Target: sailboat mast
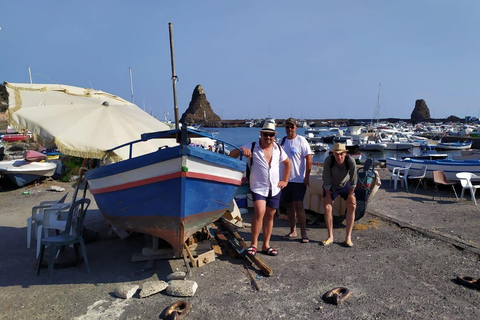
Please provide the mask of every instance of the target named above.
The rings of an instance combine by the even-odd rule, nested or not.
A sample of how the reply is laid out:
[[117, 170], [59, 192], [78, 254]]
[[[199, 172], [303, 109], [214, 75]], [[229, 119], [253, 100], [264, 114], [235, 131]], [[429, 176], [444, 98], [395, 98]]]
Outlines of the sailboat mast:
[[178, 110], [177, 105], [177, 100], [176, 87], [177, 77], [175, 72], [174, 51], [173, 38], [172, 23], [169, 23], [169, 27], [170, 47], [171, 57], [172, 77], [173, 89], [174, 107], [175, 125], [175, 129], [178, 130], [179, 128]]
[[30, 66], [28, 66], [28, 70], [30, 82], [31, 85], [33, 83], [32, 78]]
[[130, 66], [129, 69], [130, 79], [131, 95], [131, 102], [134, 103], [134, 97], [133, 82], [132, 71]]
[[377, 104], [374, 113], [371, 123], [372, 125], [375, 118], [378, 126], [378, 120], [380, 105], [380, 92], [381, 82], [379, 85], [377, 100]]

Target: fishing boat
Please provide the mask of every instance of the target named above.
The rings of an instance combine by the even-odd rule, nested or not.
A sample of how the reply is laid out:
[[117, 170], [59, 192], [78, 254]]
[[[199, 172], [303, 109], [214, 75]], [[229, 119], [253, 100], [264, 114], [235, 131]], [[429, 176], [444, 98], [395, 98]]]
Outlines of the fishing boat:
[[180, 130], [144, 134], [141, 139], [128, 144], [131, 149], [134, 144], [153, 139], [168, 138], [177, 135], [181, 135], [181, 145], [162, 149], [155, 152], [94, 169], [85, 173], [90, 189], [102, 214], [108, 222], [122, 229], [135, 231], [152, 235], [164, 239], [173, 247], [175, 256], [181, 256], [183, 245], [190, 236], [200, 229], [221, 217], [230, 206], [237, 190], [241, 184], [243, 173], [246, 168], [245, 162], [196, 146], [190, 146], [188, 142], [191, 136], [204, 135], [194, 130], [184, 127]]
[[436, 145], [436, 149], [439, 150], [465, 150], [470, 149], [472, 145], [472, 141], [467, 141], [465, 142], [461, 142], [443, 143], [441, 142]]
[[384, 150], [394, 150], [398, 151], [407, 150], [413, 149], [413, 143], [405, 142], [387, 142], [385, 147]]
[[240, 159], [231, 158], [225, 154], [225, 141], [217, 139], [217, 143], [221, 143], [222, 154], [212, 151], [190, 142], [193, 137], [214, 138], [206, 132], [179, 126], [176, 102], [176, 77], [173, 60], [173, 44], [171, 24], [169, 24], [172, 53], [172, 74], [174, 94], [176, 129], [142, 134], [141, 139], [126, 143], [108, 151], [113, 152], [118, 149], [128, 148], [131, 155], [135, 145], [150, 141], [175, 138], [179, 145], [159, 149], [153, 152], [96, 168], [85, 173], [90, 189], [102, 214], [108, 222], [122, 229], [135, 231], [151, 235], [163, 239], [171, 245], [175, 256], [181, 256], [185, 242], [188, 238], [200, 229], [221, 217], [231, 205], [246, 168], [246, 163]]
[[433, 179], [433, 175], [432, 172], [440, 170], [445, 172], [448, 179], [452, 181], [460, 181], [455, 175], [460, 172], [469, 172], [480, 175], [480, 160], [457, 160], [445, 159], [435, 160], [413, 159], [409, 158], [399, 159], [388, 157], [386, 163], [388, 170], [392, 171], [394, 167], [406, 167], [410, 165], [409, 175], [419, 175], [422, 166], [427, 166], [426, 179]]
[[383, 151], [387, 146], [387, 144], [385, 143], [380, 143], [372, 141], [368, 141], [368, 143], [359, 145], [359, 150], [372, 151]]
[[12, 160], [0, 161], [0, 175], [2, 175], [11, 181], [20, 188], [32, 182], [40, 179], [44, 177], [52, 176], [55, 172], [57, 165], [56, 163], [46, 162], [33, 162], [23, 159], [19, 160]]

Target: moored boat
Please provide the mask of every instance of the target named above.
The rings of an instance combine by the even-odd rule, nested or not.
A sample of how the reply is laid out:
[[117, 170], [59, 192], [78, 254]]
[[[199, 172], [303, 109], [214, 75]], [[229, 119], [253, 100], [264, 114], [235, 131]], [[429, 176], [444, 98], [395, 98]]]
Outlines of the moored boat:
[[436, 145], [436, 149], [439, 150], [465, 150], [470, 149], [472, 145], [472, 141], [467, 141], [465, 142], [461, 142], [443, 143], [441, 142]]
[[399, 159], [389, 157], [386, 159], [386, 163], [388, 170], [392, 171], [394, 167], [406, 167], [410, 164], [409, 175], [416, 175], [420, 173], [421, 168], [425, 165], [427, 166], [427, 170], [425, 178], [429, 179], [433, 179], [433, 175], [432, 172], [439, 170], [444, 171], [448, 179], [452, 181], [460, 181], [455, 175], [460, 172], [469, 172], [480, 175], [480, 160], [454, 160], [448, 159], [434, 160], [412, 159], [411, 158]]

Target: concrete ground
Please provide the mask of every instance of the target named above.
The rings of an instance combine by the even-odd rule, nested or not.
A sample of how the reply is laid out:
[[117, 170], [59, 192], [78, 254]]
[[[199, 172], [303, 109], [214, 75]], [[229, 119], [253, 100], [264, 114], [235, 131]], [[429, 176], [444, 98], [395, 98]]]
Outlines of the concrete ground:
[[[264, 277], [260, 271], [252, 268], [260, 289], [255, 290], [241, 260], [231, 258], [227, 255], [219, 256], [215, 262], [193, 270], [188, 278], [197, 282], [199, 287], [195, 296], [186, 299], [193, 307], [187, 319], [469, 319], [480, 318], [480, 291], [464, 287], [455, 281], [457, 275], [480, 277], [479, 263], [479, 209], [469, 200], [458, 202], [450, 196], [448, 189], [441, 189], [443, 198], [432, 200], [432, 186], [411, 193], [389, 187], [387, 170], [380, 169], [383, 185], [369, 205], [366, 215], [355, 224], [353, 249], [340, 246], [344, 236], [344, 224], [335, 225], [335, 243], [327, 248], [318, 244], [327, 236], [323, 225], [309, 225], [308, 232], [311, 242], [303, 245], [298, 240], [286, 240], [281, 237], [289, 232], [287, 221], [276, 218], [272, 241], [279, 253], [276, 257], [261, 255], [262, 260], [274, 271], [272, 277]], [[144, 262], [131, 262], [131, 256], [147, 244], [143, 235], [133, 235], [123, 241], [116, 236], [107, 234], [108, 227], [93, 206], [86, 227], [102, 234], [96, 241], [86, 245], [92, 273], [85, 273], [84, 264], [55, 270], [53, 284], [46, 284], [46, 272], [44, 268], [37, 278], [35, 271], [35, 248], [26, 249], [26, 221], [32, 206], [45, 199], [58, 199], [59, 193], [45, 191], [48, 184], [30, 189], [39, 191], [28, 196], [22, 195], [22, 189], [3, 188], [0, 193], [0, 319], [159, 319], [164, 309], [179, 299], [162, 293], [142, 299], [135, 296], [128, 300], [117, 299], [113, 294], [115, 287], [123, 283], [141, 284], [152, 279], [166, 280], [167, 275], [176, 270], [185, 270], [183, 260], [157, 260], [150, 270]], [[337, 286], [348, 287], [353, 295], [340, 306], [330, 305], [322, 298], [326, 292]], [[239, 229], [239, 233], [248, 241], [250, 237], [250, 229]], [[72, 192], [71, 185], [51, 181], [51, 184], [61, 186]], [[250, 212], [242, 217], [249, 222], [253, 216]]]

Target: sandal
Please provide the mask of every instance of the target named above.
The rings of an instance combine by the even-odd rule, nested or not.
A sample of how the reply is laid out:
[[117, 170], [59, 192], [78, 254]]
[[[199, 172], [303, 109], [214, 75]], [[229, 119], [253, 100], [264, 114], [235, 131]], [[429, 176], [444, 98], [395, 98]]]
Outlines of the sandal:
[[254, 256], [255, 256], [257, 252], [257, 248], [254, 246], [250, 246], [247, 250], [247, 255]]
[[297, 237], [292, 235], [293, 232], [290, 232], [290, 233], [284, 236], [283, 238], [285, 239], [292, 240], [290, 239], [294, 239]]
[[263, 250], [262, 253], [263, 253], [270, 256], [276, 256], [278, 254], [277, 250], [271, 247], [266, 250]]
[[309, 241], [310, 241], [308, 237], [303, 237], [300, 242], [303, 243], [309, 243]]
[[354, 247], [354, 246], [353, 242], [349, 241], [345, 241], [344, 244], [344, 246], [350, 248]]
[[333, 242], [332, 240], [325, 240], [321, 242], [324, 247], [330, 246]]

